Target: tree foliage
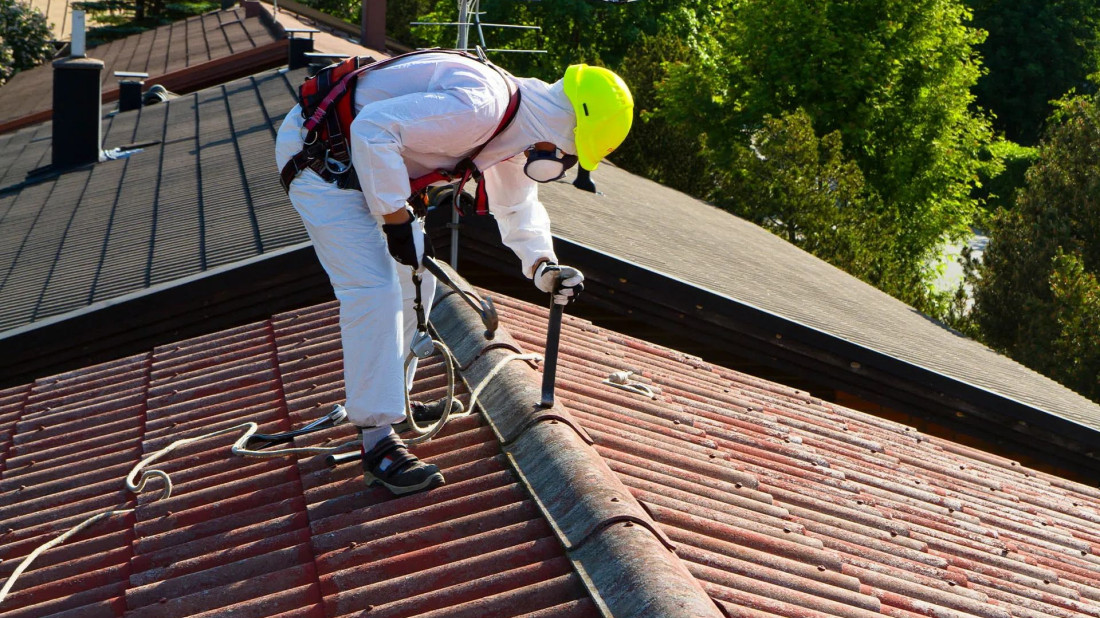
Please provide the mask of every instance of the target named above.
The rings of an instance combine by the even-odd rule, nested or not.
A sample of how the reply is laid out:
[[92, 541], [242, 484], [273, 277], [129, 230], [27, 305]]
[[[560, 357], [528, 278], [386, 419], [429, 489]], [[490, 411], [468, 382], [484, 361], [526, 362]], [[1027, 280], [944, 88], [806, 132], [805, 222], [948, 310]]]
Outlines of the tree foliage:
[[1038, 159], [1028, 172], [1026, 187], [1019, 193], [1015, 208], [998, 211], [991, 228], [991, 242], [976, 272], [974, 317], [984, 340], [1019, 361], [1095, 399], [1100, 399], [1100, 288], [1096, 282], [1100, 269], [1100, 104], [1095, 96], [1073, 98], [1062, 102], [1051, 119], [1047, 137], [1040, 146]]
[[761, 128], [753, 133], [748, 147], [737, 147], [736, 164], [730, 167], [722, 183], [727, 189], [728, 199], [738, 213], [796, 245], [859, 277], [872, 282], [884, 267], [881, 262], [892, 233], [883, 217], [867, 216], [878, 209], [876, 197], [866, 186], [858, 166], [844, 155], [841, 135], [838, 130], [818, 139], [807, 112], [800, 109], [779, 117], [765, 116]]
[[[726, 170], [737, 166], [742, 148], [766, 116], [804, 109], [818, 136], [839, 132], [845, 156], [857, 165], [868, 188], [877, 196], [874, 208], [864, 213], [895, 233], [872, 280], [887, 291], [925, 311], [937, 313], [945, 300], [931, 293], [928, 262], [945, 240], [965, 235], [978, 206], [971, 192], [983, 171], [998, 164], [981, 158], [992, 137], [988, 120], [970, 110], [972, 88], [981, 72], [973, 47], [983, 36], [965, 24], [969, 13], [958, 0], [860, 0], [813, 2], [798, 0], [742, 0], [731, 4], [712, 40], [688, 62], [672, 68], [661, 88], [663, 114], [691, 134], [703, 134], [712, 157]], [[718, 186], [709, 198], [721, 202], [728, 188]]]
[[975, 91], [979, 105], [996, 113], [995, 127], [1011, 140], [1026, 145], [1036, 145], [1044, 121], [1053, 110], [1050, 101], [1059, 99], [1072, 89], [1085, 94], [1095, 87], [1088, 82], [1088, 76], [1100, 70], [1100, 4], [1093, 0], [967, 0], [974, 13], [973, 26], [988, 31], [989, 36], [978, 48], [989, 71], [978, 83]]
[[6, 82], [16, 73], [39, 65], [51, 59], [53, 55], [52, 37], [45, 17], [37, 10], [16, 0], [0, 0], [0, 85]]

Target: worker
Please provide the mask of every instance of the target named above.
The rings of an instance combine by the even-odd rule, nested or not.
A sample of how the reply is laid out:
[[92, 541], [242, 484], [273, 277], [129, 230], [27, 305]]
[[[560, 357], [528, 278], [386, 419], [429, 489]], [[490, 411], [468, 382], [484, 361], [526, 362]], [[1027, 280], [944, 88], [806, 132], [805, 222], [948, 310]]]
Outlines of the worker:
[[[278, 130], [276, 160], [283, 174], [289, 197], [303, 221], [339, 302], [347, 418], [361, 430], [363, 472], [368, 485], [380, 484], [396, 495], [429, 489], [445, 483], [437, 467], [414, 457], [391, 425], [406, 421], [405, 398], [415, 372], [415, 359], [406, 370], [404, 365], [415, 328], [413, 271], [421, 272], [423, 305], [430, 308], [436, 281], [422, 269], [424, 256], [434, 254], [422, 221], [410, 209], [411, 180], [441, 169], [452, 170], [468, 155], [482, 176], [478, 192], [485, 191], [503, 241], [521, 260], [523, 273], [559, 304], [571, 303], [584, 287], [581, 271], [558, 263], [552, 244], [548, 214], [536, 195], [538, 183], [558, 180], [576, 162], [590, 171], [625, 139], [632, 122], [633, 102], [626, 84], [610, 70], [581, 64], [570, 66], [562, 79], [552, 83], [514, 76], [476, 57], [440, 51], [411, 54], [361, 74], [355, 84], [349, 142], [353, 185], [329, 180], [325, 169], [288, 164], [303, 148], [301, 105], [293, 107]], [[410, 407], [418, 424], [438, 420], [447, 402], [443, 399], [429, 403], [413, 402]]]

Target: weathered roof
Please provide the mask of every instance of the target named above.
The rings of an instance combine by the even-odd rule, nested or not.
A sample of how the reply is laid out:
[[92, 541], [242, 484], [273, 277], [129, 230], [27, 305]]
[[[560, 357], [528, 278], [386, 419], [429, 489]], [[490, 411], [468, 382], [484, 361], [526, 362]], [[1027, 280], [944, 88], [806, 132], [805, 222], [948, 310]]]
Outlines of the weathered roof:
[[[561, 183], [545, 186], [542, 195], [551, 213], [560, 254], [590, 271], [594, 303], [618, 303], [618, 310], [647, 317], [659, 326], [681, 326], [678, 334], [745, 350], [745, 355], [786, 364], [842, 390], [884, 398], [896, 408], [923, 414], [929, 401], [948, 416], [963, 415], [971, 431], [1002, 430], [1008, 440], [1047, 447], [1045, 455], [1071, 453], [1077, 465], [1096, 466], [1095, 456], [1087, 455], [1100, 434], [1100, 406], [1002, 356], [935, 323], [901, 303], [753, 225], [675, 191], [604, 164], [595, 177], [603, 195], [588, 194]], [[105, 121], [105, 147], [160, 140], [132, 158], [25, 182], [27, 172], [49, 162], [49, 123], [0, 136], [0, 296], [0, 332], [26, 327], [107, 301], [302, 244], [307, 235], [279, 187], [272, 162], [275, 128], [293, 103], [293, 92], [305, 71], [272, 71], [200, 92], [169, 103], [111, 117]]]
[[[688, 572], [731, 616], [1100, 615], [1100, 491], [770, 383], [567, 316], [563, 331], [556, 407], [537, 408], [539, 374], [508, 355], [542, 347], [547, 310], [495, 295], [504, 328], [488, 343], [468, 306], [451, 294], [438, 302], [431, 317], [462, 365], [466, 387], [481, 387], [486, 414], [458, 420], [417, 452], [442, 466], [450, 484], [425, 494], [390, 500], [379, 490], [363, 490], [356, 465], [328, 470], [319, 458], [244, 460], [229, 455], [227, 437], [186, 446], [161, 462], [176, 482], [173, 498], [155, 504], [156, 486], [135, 501], [122, 491], [122, 478], [141, 456], [180, 438], [253, 419], [266, 430], [282, 430], [317, 417], [343, 396], [335, 305], [318, 306], [0, 392], [0, 463], [3, 576], [36, 545], [89, 514], [121, 504], [138, 510], [97, 525], [43, 556], [22, 578], [1, 610], [3, 616], [119, 614], [214, 615], [234, 609], [245, 615], [570, 615], [653, 615], [652, 607], [632, 605], [667, 581], [644, 574]], [[418, 393], [438, 397], [444, 385], [440, 363], [430, 361], [418, 372]], [[607, 385], [608, 373], [634, 370], [629, 382], [653, 388], [653, 397]], [[301, 444], [343, 440], [346, 427], [316, 434]], [[704, 615], [685, 595], [682, 615]]]
[[[147, 73], [146, 87], [161, 83], [172, 92], [189, 92], [287, 63], [286, 39], [257, 2], [254, 9], [262, 16], [246, 17], [244, 7], [215, 11], [116, 40], [87, 50], [88, 56], [105, 62], [101, 77], [104, 102], [114, 101], [118, 96], [118, 78], [113, 74], [117, 71]], [[53, 67], [47, 64], [18, 74], [0, 89], [0, 133], [49, 120], [51, 115], [53, 90]]]
[[[1079, 425], [1081, 431], [1100, 430], [1100, 405], [992, 350], [932, 320], [907, 305], [748, 222], [691, 197], [606, 164], [593, 175], [601, 195], [577, 190], [565, 182], [547, 185], [541, 192], [552, 219], [554, 234], [575, 245], [619, 258], [623, 291], [631, 291], [641, 313], [647, 306], [673, 306], [667, 313], [696, 316], [708, 309], [702, 306], [675, 306], [678, 299], [675, 294], [647, 295], [631, 287], [628, 272], [648, 271], [732, 301], [721, 309], [728, 312], [735, 306], [760, 319], [773, 318], [804, 327], [800, 340], [778, 339], [779, 329], [765, 334], [775, 349], [804, 347], [811, 338], [851, 343], [833, 352], [849, 355], [825, 360], [854, 381], [866, 380], [877, 372], [890, 372], [888, 365], [905, 365], [926, 370], [921, 380], [942, 393], [940, 382], [951, 381], [994, 396], [990, 401], [1017, 402]], [[700, 337], [711, 337], [713, 333], [698, 329]]]
[[27, 178], [27, 173], [50, 162], [52, 124], [45, 123], [0, 136], [0, 297], [0, 330], [6, 330], [159, 284], [308, 240], [304, 228], [278, 184], [273, 157], [274, 134], [283, 116], [293, 103], [292, 75], [273, 71], [137, 110], [108, 117], [103, 122], [105, 148], [144, 143], [135, 155], [42, 178]]

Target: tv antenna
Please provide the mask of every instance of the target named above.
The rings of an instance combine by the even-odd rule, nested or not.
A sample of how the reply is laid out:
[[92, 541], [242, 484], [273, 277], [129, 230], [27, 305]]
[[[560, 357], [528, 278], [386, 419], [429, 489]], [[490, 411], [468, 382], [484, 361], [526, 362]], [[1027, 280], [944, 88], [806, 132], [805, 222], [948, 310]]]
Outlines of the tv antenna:
[[488, 46], [483, 28], [502, 28], [541, 31], [541, 27], [537, 26], [510, 24], [486, 23], [481, 21], [481, 16], [485, 14], [480, 9], [480, 0], [457, 0], [458, 20], [454, 22], [410, 22], [411, 26], [454, 26], [458, 28], [458, 33], [456, 49], [463, 51], [471, 51], [469, 43], [470, 26], [475, 27], [478, 41], [477, 48], [484, 52], [519, 53], [547, 53], [546, 50], [492, 48]]

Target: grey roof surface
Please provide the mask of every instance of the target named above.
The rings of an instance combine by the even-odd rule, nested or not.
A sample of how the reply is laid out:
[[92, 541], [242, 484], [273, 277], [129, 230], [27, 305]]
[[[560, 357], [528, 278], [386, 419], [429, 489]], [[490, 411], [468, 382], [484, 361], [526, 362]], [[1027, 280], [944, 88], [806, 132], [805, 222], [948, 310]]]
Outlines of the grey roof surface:
[[[260, 17], [246, 17], [244, 7], [209, 12], [87, 49], [88, 56], [105, 62], [101, 77], [103, 92], [107, 94], [118, 89], [118, 78], [113, 74], [117, 71], [149, 73], [151, 84], [159, 78], [248, 51], [269, 47], [276, 58], [285, 58], [285, 52], [273, 46], [280, 38]], [[52, 106], [53, 68], [48, 64], [18, 73], [0, 89], [0, 127], [13, 124], [25, 117], [34, 117], [34, 122], [45, 121]], [[179, 88], [185, 83], [178, 78], [167, 82], [169, 90]], [[263, 65], [264, 57], [254, 56], [252, 62], [260, 61], [253, 69], [272, 67], [272, 63]]]
[[46, 123], [0, 136], [0, 332], [88, 305], [308, 240], [305, 230], [279, 185], [272, 153], [278, 123], [293, 103], [293, 86], [301, 76], [274, 71], [104, 119], [104, 145], [106, 149], [136, 143], [157, 142], [128, 158], [80, 168], [38, 182], [25, 180], [28, 172], [50, 163], [52, 124]]
[[1100, 429], [1100, 406], [1053, 381], [996, 352], [941, 325], [907, 305], [777, 237], [766, 230], [694, 198], [609, 165], [603, 165], [592, 175], [602, 196], [580, 191], [565, 182], [548, 184], [541, 194], [550, 214], [555, 234], [803, 325], [1095, 429]]

